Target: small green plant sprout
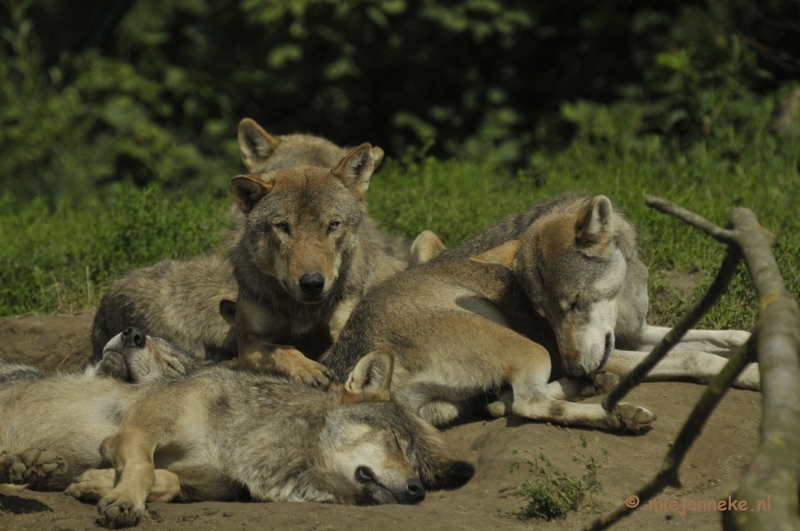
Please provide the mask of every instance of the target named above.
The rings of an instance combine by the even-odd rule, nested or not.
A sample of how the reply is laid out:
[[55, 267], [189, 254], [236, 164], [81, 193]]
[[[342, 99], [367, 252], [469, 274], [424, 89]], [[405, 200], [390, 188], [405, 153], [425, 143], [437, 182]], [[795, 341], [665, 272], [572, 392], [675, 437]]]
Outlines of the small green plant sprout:
[[[525, 481], [519, 488], [512, 492], [513, 496], [524, 499], [525, 504], [509, 514], [523, 520], [534, 518], [551, 519], [565, 517], [569, 511], [575, 511], [584, 506], [594, 513], [599, 509], [602, 486], [597, 477], [600, 464], [598, 459], [588, 454], [589, 443], [581, 434], [578, 455], [572, 457], [573, 462], [582, 464], [586, 472], [581, 476], [571, 476], [555, 466], [543, 452], [534, 453], [527, 451], [514, 450], [512, 453], [528, 455], [528, 459], [521, 463], [514, 463], [510, 469], [510, 473], [527, 464], [531, 478]], [[607, 459], [607, 449], [600, 449], [598, 453]]]

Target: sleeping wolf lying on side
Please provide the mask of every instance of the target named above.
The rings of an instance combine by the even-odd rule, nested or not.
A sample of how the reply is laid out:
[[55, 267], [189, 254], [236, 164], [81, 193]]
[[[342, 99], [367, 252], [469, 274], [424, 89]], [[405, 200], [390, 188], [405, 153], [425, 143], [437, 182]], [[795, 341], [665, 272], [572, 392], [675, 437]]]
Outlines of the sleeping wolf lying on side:
[[471, 477], [473, 469], [468, 463], [445, 459], [438, 434], [428, 424], [389, 401], [388, 385], [392, 374], [392, 357], [378, 354], [364, 358], [345, 382], [324, 390], [273, 376], [232, 371], [220, 366], [205, 368], [190, 356], [172, 356], [160, 341], [130, 328], [112, 340], [100, 364], [81, 373], [47, 375], [18, 363], [0, 362], [0, 448], [4, 448], [0, 462], [0, 482], [29, 483], [40, 489], [64, 489], [73, 496], [99, 501], [98, 510], [112, 526], [136, 525], [148, 500], [231, 500], [248, 494], [257, 501], [282, 500], [377, 504], [419, 502], [429, 487], [458, 487]]

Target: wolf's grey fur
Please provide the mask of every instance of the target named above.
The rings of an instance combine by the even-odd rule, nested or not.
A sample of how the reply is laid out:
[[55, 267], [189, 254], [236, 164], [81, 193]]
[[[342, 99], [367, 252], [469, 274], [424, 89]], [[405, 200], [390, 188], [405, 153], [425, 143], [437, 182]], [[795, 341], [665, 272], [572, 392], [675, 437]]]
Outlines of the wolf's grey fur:
[[[456, 487], [470, 479], [473, 469], [468, 463], [446, 459], [438, 434], [422, 421], [388, 400], [388, 381], [391, 377], [391, 356], [377, 354], [358, 365], [346, 384], [323, 390], [273, 376], [247, 373], [214, 366], [186, 378], [149, 380], [134, 386], [115, 378], [100, 377], [90, 372], [49, 375], [38, 379], [9, 381], [0, 386], [0, 447], [6, 449], [5, 456], [18, 456], [33, 448], [46, 448], [45, 457], [60, 456], [60, 468], [47, 466], [48, 472], [35, 483], [38, 489], [64, 489], [75, 475], [83, 473], [67, 491], [74, 496], [100, 500], [99, 509], [113, 525], [135, 525], [154, 486], [166, 486], [157, 499], [167, 501], [176, 495], [185, 500], [222, 500], [238, 498], [245, 488], [256, 501], [285, 500], [348, 503], [411, 503], [422, 499], [425, 487]], [[144, 459], [150, 463], [149, 482], [130, 482], [142, 470], [126, 452], [145, 447]], [[105, 469], [116, 466], [119, 482]], [[0, 475], [9, 468], [6, 461], [0, 461]]]

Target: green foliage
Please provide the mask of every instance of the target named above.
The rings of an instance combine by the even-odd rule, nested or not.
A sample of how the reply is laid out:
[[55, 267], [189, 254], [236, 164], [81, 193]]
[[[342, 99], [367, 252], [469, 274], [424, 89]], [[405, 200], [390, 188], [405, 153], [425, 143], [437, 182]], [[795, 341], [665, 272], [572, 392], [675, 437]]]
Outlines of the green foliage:
[[166, 197], [156, 185], [141, 190], [129, 185], [116, 188], [108, 204], [94, 201], [77, 210], [62, 200], [51, 213], [44, 199], [40, 198], [28, 204], [20, 205], [9, 195], [0, 198], [0, 315], [17, 315], [32, 312], [67, 312], [96, 305], [102, 293], [109, 283], [130, 270], [148, 265], [165, 258], [180, 258], [211, 251], [215, 248], [218, 234], [226, 223], [227, 202], [220, 201], [207, 194], [192, 198], [173, 194]]
[[[595, 457], [587, 455], [589, 444], [581, 434], [579, 455], [572, 457], [573, 462], [580, 464], [586, 472], [581, 476], [569, 475], [554, 465], [544, 453], [514, 450], [514, 455], [523, 454], [529, 457], [522, 463], [515, 463], [511, 468], [511, 473], [523, 466], [527, 466], [529, 474], [533, 479], [526, 480], [519, 488], [512, 492], [513, 496], [523, 499], [525, 505], [510, 514], [522, 519], [539, 518], [548, 520], [565, 517], [568, 513], [586, 505], [590, 511], [595, 512], [599, 509], [602, 486], [598, 479], [599, 461]], [[601, 449], [600, 453], [607, 458], [607, 450]]]
[[[800, 4], [787, 0], [693, 0], [682, 3], [490, 0], [226, 0], [153, 0], [94, 2], [90, 0], [3, 0], [0, 9], [0, 191], [23, 199], [46, 196], [51, 207], [63, 196], [75, 203], [92, 196], [104, 196], [111, 182], [159, 183], [166, 189], [221, 190], [239, 167], [235, 136], [237, 120], [250, 115], [276, 134], [307, 130], [351, 146], [368, 140], [398, 157], [411, 147], [434, 139], [431, 155], [491, 164], [507, 171], [526, 166], [535, 147], [563, 147], [574, 135], [627, 149], [656, 132], [671, 149], [681, 149], [698, 140], [725, 141], [752, 122], [773, 121], [778, 108], [772, 97], [792, 80], [800, 38], [789, 21], [800, 19]], [[120, 7], [129, 6], [115, 26], [111, 13]]]

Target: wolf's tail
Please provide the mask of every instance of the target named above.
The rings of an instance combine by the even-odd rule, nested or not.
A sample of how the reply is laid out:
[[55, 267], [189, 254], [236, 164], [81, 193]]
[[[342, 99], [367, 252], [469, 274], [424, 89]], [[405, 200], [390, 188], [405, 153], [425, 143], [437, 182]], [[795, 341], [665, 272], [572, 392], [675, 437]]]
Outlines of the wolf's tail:
[[37, 379], [45, 375], [42, 371], [29, 365], [0, 358], [0, 386], [17, 381], [23, 381]]

